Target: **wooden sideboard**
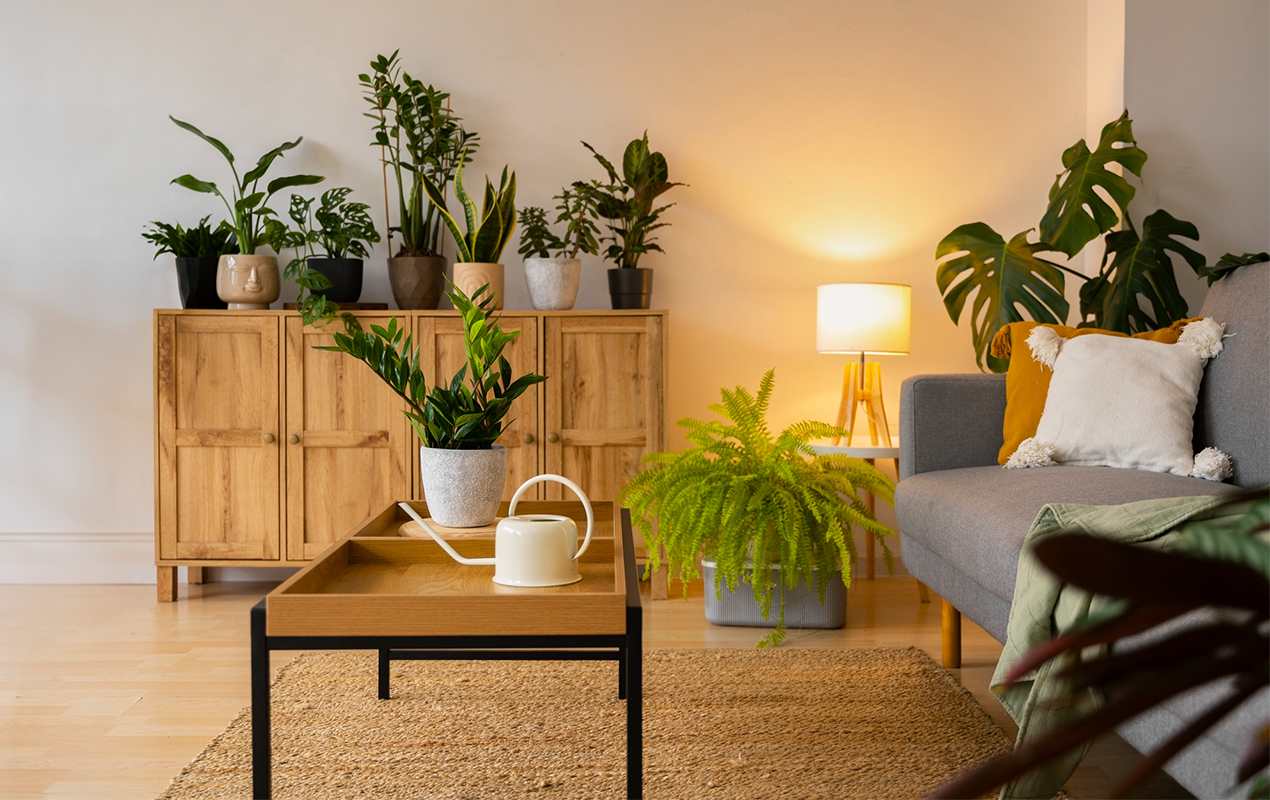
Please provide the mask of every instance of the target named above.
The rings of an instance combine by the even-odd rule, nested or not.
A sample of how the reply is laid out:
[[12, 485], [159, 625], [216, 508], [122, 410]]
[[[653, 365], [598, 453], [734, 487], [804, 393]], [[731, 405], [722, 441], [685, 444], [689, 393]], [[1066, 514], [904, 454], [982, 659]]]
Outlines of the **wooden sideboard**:
[[[312, 349], [329, 342], [338, 327], [306, 328], [293, 311], [154, 311], [156, 559], [159, 600], [176, 599], [176, 566], [191, 566], [191, 581], [200, 582], [204, 566], [298, 566], [308, 561], [394, 498], [424, 499], [418, 472], [418, 439], [402, 412], [405, 404], [363, 364], [343, 354]], [[611, 500], [649, 452], [665, 449], [666, 311], [506, 311], [499, 318], [502, 328], [522, 332], [506, 353], [515, 374], [536, 371], [549, 378], [517, 399], [500, 443], [510, 448], [505, 500], [527, 478], [545, 471], [563, 474], [578, 482], [593, 500]], [[449, 379], [464, 361], [461, 319], [452, 311], [356, 312], [363, 325], [384, 324], [394, 316], [414, 334], [428, 383]], [[537, 485], [525, 499], [566, 499], [559, 484]]]

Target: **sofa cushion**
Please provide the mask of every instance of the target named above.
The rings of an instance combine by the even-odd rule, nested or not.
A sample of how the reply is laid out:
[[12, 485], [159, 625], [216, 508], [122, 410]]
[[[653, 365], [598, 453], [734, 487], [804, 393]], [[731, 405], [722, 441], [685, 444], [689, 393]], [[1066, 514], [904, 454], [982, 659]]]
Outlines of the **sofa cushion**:
[[1048, 503], [1078, 503], [1092, 505], [1116, 505], [1150, 499], [1218, 494], [1237, 490], [1234, 486], [1164, 473], [1106, 467], [1061, 466], [1035, 470], [1007, 470], [995, 465], [921, 473], [905, 479], [896, 486], [895, 505], [898, 525], [904, 533], [1007, 603], [1012, 602], [1018, 557], [1026, 534], [1040, 509]]

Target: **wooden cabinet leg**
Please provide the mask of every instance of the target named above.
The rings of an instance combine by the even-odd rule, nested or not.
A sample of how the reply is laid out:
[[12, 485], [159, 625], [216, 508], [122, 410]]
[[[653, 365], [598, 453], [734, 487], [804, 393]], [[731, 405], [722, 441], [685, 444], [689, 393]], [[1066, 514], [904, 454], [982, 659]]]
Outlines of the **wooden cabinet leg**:
[[930, 596], [928, 587], [923, 583], [917, 580], [918, 591], [920, 602], [925, 603], [931, 603]]
[[157, 598], [159, 602], [174, 602], [177, 598], [177, 567], [157, 566]]
[[942, 662], [944, 667], [950, 669], [956, 669], [961, 667], [961, 613], [953, 606], [945, 600], [941, 600], [942, 604], [942, 617], [941, 621], [942, 639]]
[[667, 565], [665, 550], [663, 546], [660, 553], [661, 557], [658, 570], [650, 576], [651, 583], [650, 588], [651, 598], [655, 600], [663, 600], [668, 599], [669, 593], [669, 569]]
[[188, 570], [188, 582], [191, 584], [202, 584], [207, 582], [207, 577], [206, 568], [202, 567], [191, 566], [187, 568]]

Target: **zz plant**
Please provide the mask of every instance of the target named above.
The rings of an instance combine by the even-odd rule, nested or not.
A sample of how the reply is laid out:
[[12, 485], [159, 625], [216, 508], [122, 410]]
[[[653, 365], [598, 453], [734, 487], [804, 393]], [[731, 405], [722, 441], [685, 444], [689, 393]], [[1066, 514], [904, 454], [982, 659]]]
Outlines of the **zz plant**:
[[186, 229], [179, 223], [171, 224], [155, 221], [150, 223], [150, 229], [142, 233], [142, 237], [156, 246], [155, 259], [167, 252], [178, 258], [217, 258], [221, 255], [238, 253], [237, 239], [230, 230], [220, 226], [213, 228], [208, 225], [209, 216], [204, 216], [196, 226]]
[[641, 255], [651, 251], [663, 252], [652, 232], [669, 224], [660, 221], [661, 215], [674, 204], [655, 206], [656, 199], [671, 188], [684, 184], [669, 181], [667, 159], [659, 152], [651, 152], [646, 131], [641, 139], [632, 140], [624, 151], [620, 173], [610, 161], [585, 142], [582, 143], [604, 169], [609, 179], [608, 183], [593, 182], [591, 186], [598, 215], [605, 219], [609, 234], [603, 240], [609, 243], [603, 252], [604, 259], [613, 261], [618, 268], [636, 268]]
[[425, 447], [466, 450], [489, 450], [502, 434], [505, 419], [515, 400], [532, 386], [547, 379], [532, 373], [515, 378], [503, 351], [521, 332], [504, 332], [492, 315], [492, 296], [484, 286], [475, 296], [487, 295], [476, 302], [457, 288], [447, 294], [463, 319], [466, 362], [447, 384], [438, 383], [429, 389], [420, 366], [420, 351], [394, 317], [386, 327], [372, 324], [370, 332], [363, 331], [351, 315], [345, 315], [346, 333], [335, 333], [333, 346], [317, 348], [345, 353], [366, 363], [409, 406], [404, 412]]
[[[830, 573], [841, 566], [845, 582], [857, 555], [851, 527], [857, 526], [880, 542], [887, 570], [893, 570], [893, 556], [885, 540], [894, 533], [875, 519], [856, 492], [862, 488], [891, 506], [894, 486], [883, 473], [862, 460], [839, 455], [816, 455], [809, 442], [846, 434], [833, 425], [812, 421], [797, 422], [774, 436], [765, 421], [774, 384], [774, 371], [766, 372], [755, 395], [742, 386], [722, 391], [722, 403], [709, 406], [723, 421], [678, 420], [692, 447], [682, 451], [651, 454], [644, 459], [650, 466], [628, 481], [616, 500], [629, 510], [648, 547], [650, 572], [658, 568], [663, 546], [669, 565], [685, 582], [699, 577], [698, 560], [703, 554], [716, 560], [715, 592], [747, 579], [766, 619], [779, 581], [789, 590], [802, 582], [815, 587], [823, 604]], [[784, 591], [780, 593], [779, 625], [759, 645], [778, 645], [784, 638]]]
[[440, 186], [424, 174], [424, 185], [429, 198], [449, 230], [456, 244], [455, 261], [467, 263], [498, 263], [516, 224], [515, 208], [516, 176], [504, 166], [497, 191], [487, 177], [482, 204], [479, 215], [472, 199], [464, 187], [460, 165], [454, 180], [455, 192], [462, 206], [466, 225], [466, 233], [461, 231], [457, 222], [447, 209], [444, 193]]
[[553, 256], [571, 259], [577, 257], [579, 253], [594, 255], [598, 253], [599, 245], [597, 237], [599, 233], [596, 223], [595, 194], [590, 186], [583, 182], [576, 182], [561, 191], [554, 199], [558, 201], [556, 223], [565, 223], [564, 236], [558, 236], [549, 229], [548, 212], [539, 207], [529, 206], [521, 210], [519, 220], [522, 231], [518, 254], [527, 257], [549, 258]]

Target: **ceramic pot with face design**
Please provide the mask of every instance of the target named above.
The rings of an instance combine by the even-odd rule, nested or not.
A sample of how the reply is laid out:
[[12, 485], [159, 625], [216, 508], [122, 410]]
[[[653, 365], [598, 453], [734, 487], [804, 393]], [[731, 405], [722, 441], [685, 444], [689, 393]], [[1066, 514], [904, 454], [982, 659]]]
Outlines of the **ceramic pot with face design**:
[[216, 284], [218, 297], [227, 302], [229, 310], [259, 310], [268, 309], [271, 303], [278, 299], [280, 292], [280, 279], [276, 256], [234, 254], [219, 256]]

